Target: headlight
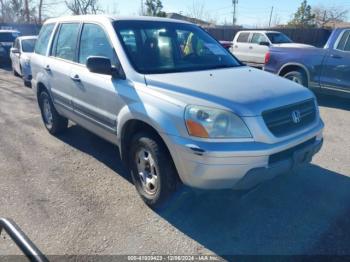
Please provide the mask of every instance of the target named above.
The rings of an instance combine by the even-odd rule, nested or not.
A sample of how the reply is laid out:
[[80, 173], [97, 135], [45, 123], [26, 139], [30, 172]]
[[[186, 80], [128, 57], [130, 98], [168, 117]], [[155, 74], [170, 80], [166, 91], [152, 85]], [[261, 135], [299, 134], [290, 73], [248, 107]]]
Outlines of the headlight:
[[5, 52], [6, 51], [4, 47], [0, 46], [0, 52]]
[[185, 120], [189, 135], [196, 137], [207, 138], [251, 138], [252, 136], [249, 130], [241, 118], [231, 112], [223, 110], [198, 106], [187, 106], [185, 114]]

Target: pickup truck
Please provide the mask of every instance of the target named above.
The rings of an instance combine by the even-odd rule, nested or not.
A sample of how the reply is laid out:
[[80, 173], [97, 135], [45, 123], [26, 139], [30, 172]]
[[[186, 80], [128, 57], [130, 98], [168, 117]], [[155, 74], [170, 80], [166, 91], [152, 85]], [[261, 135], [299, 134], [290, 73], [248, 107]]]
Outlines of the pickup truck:
[[313, 47], [305, 44], [295, 43], [283, 33], [275, 31], [263, 31], [259, 30], [257, 31], [241, 31], [237, 33], [232, 43], [231, 51], [238, 59], [244, 63], [253, 67], [262, 68], [264, 65], [264, 58], [270, 47], [280, 47], [303, 48]]
[[271, 47], [265, 58], [265, 63], [264, 70], [284, 77], [310, 88], [320, 91], [332, 94], [350, 97], [350, 28], [345, 28], [341, 29], [334, 29], [324, 48], [298, 48], [276, 47]]

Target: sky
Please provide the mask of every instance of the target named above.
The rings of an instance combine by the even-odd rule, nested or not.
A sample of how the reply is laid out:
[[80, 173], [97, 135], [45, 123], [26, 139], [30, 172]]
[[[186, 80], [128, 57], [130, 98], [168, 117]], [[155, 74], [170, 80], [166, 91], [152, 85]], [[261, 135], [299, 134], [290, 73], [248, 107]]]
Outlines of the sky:
[[[241, 25], [252, 26], [268, 26], [271, 9], [273, 8], [272, 23], [285, 23], [290, 20], [293, 14], [297, 9], [302, 1], [298, 0], [238, 0], [237, 11], [237, 23]], [[162, 0], [165, 12], [174, 12], [188, 14], [193, 2], [198, 3], [203, 3], [205, 12], [206, 13], [205, 17], [209, 17], [220, 23], [228, 22], [232, 21], [232, 0]], [[141, 0], [99, 0], [102, 8], [108, 13], [122, 15], [138, 15], [140, 11]], [[335, 6], [350, 10], [350, 0], [308, 0], [309, 4], [312, 6], [322, 5], [327, 6]], [[69, 14], [69, 13], [64, 6], [64, 2], [62, 1], [60, 6], [57, 6], [56, 13], [63, 14]], [[348, 20], [350, 20], [350, 16], [349, 14]]]

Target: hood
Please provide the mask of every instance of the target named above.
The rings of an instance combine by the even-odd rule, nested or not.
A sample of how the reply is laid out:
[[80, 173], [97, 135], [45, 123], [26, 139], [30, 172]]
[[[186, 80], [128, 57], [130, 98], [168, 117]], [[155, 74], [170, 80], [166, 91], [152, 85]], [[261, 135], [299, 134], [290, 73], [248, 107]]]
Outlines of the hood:
[[146, 75], [145, 78], [147, 85], [155, 92], [160, 92], [169, 96], [172, 100], [176, 100], [180, 103], [185, 105], [192, 104], [220, 108], [232, 111], [241, 116], [256, 116], [261, 115], [264, 111], [309, 99], [314, 97], [311, 91], [291, 81], [260, 70], [247, 67], [235, 67], [237, 68], [222, 69], [206, 71], [164, 74]]
[[273, 46], [277, 47], [298, 48], [306, 48], [310, 47], [311, 48], [315, 46], [305, 44], [297, 43], [285, 43], [283, 44], [274, 44]]

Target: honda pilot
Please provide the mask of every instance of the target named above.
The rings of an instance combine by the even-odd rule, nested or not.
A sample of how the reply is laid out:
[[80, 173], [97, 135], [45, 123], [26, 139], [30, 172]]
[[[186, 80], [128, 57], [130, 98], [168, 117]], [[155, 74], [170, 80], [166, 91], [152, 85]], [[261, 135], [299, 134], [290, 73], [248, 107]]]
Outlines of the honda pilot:
[[249, 189], [264, 181], [309, 163], [322, 146], [324, 125], [320, 117], [317, 102], [312, 92], [298, 84], [262, 71], [245, 66], [200, 27], [187, 22], [161, 18], [120, 18], [94, 15], [50, 19], [43, 25], [31, 61], [33, 79], [32, 84], [41, 111], [43, 122], [50, 133], [55, 135], [67, 129], [70, 120], [119, 147], [122, 160], [130, 172], [135, 186], [142, 199], [151, 207], [156, 207], [173, 194], [182, 184], [201, 189]]

